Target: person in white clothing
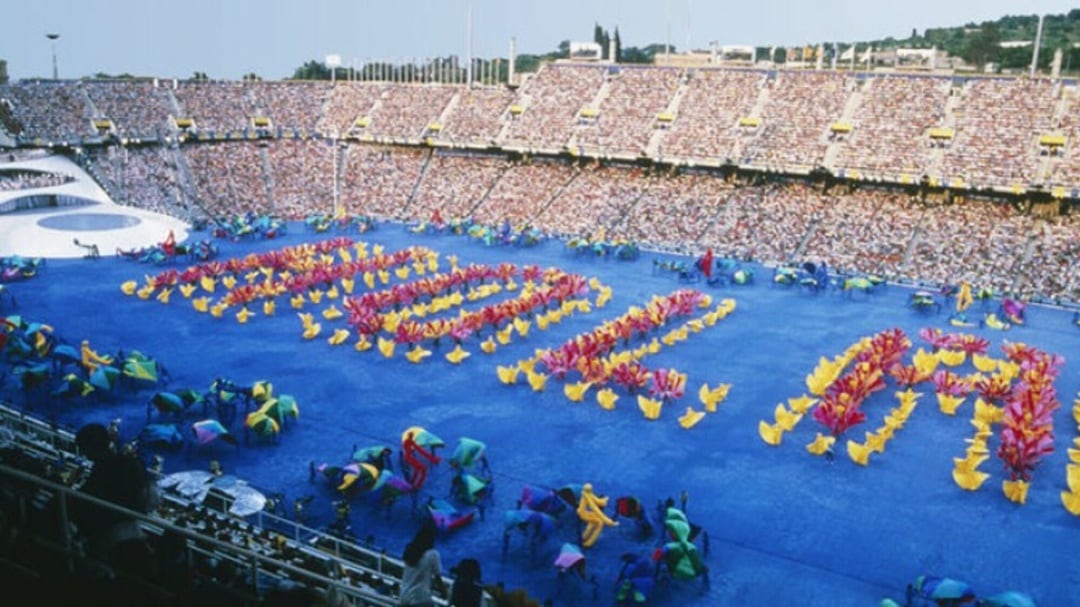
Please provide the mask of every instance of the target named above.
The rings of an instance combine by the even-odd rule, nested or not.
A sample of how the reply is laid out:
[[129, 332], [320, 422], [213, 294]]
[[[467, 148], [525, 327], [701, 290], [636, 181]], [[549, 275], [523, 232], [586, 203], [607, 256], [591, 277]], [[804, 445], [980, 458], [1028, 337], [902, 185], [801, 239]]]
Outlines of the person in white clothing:
[[432, 591], [436, 590], [442, 596], [446, 596], [446, 589], [442, 576], [441, 558], [435, 547], [436, 530], [433, 524], [427, 523], [420, 528], [404, 549], [403, 560], [405, 565], [402, 577], [402, 585], [399, 603], [400, 607], [432, 607], [434, 603]]

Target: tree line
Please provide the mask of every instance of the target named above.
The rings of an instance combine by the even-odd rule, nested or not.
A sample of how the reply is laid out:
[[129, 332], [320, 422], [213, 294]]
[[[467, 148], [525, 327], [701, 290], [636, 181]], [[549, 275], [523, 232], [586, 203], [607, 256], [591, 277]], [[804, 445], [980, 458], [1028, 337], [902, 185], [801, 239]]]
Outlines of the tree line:
[[[995, 64], [1002, 70], [1020, 70], [1030, 67], [1034, 46], [1001, 44], [1011, 42], [1034, 42], [1039, 16], [1033, 15], [1007, 15], [996, 20], [951, 27], [928, 28], [921, 33], [915, 28], [907, 37], [892, 37], [852, 43], [823, 42], [776, 47], [757, 47], [756, 58], [783, 64], [790, 55], [805, 60], [805, 49], [825, 48], [826, 60], [847, 50], [854, 44], [858, 58], [870, 47], [876, 52], [898, 48], [938, 48], [975, 66]], [[466, 67], [456, 55], [426, 59], [415, 64], [369, 62], [359, 66], [340, 66], [333, 68], [318, 60], [310, 60], [294, 69], [288, 80], [394, 80], [416, 82], [465, 82]], [[1038, 64], [1039, 70], [1049, 70], [1056, 49], [1063, 50], [1062, 72], [1080, 71], [1080, 9], [1074, 9], [1065, 14], [1045, 15]], [[652, 64], [658, 54], [676, 51], [675, 47], [662, 43], [623, 47], [618, 26], [612, 32], [597, 22], [593, 29], [593, 42], [599, 45], [602, 59], [631, 64]], [[515, 69], [518, 73], [536, 72], [543, 63], [569, 57], [571, 41], [565, 38], [547, 53], [521, 53], [516, 56]], [[509, 66], [506, 57], [474, 59], [474, 80], [490, 84], [508, 82]], [[97, 72], [91, 79], [118, 79], [135, 78], [129, 74], [111, 75]], [[211, 79], [205, 72], [197, 71], [187, 80], [204, 81]], [[243, 76], [244, 81], [257, 81], [263, 78], [251, 71]]]

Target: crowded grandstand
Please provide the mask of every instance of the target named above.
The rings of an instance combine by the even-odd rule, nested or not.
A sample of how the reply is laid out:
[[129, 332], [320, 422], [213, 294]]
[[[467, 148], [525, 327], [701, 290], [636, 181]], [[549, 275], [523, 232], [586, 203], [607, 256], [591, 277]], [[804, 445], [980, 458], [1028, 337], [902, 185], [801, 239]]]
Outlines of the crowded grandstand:
[[[899, 279], [942, 283], [966, 280], [1001, 291], [1057, 302], [1080, 300], [1080, 278], [1076, 270], [1078, 174], [1076, 110], [1080, 89], [1070, 80], [806, 70], [771, 70], [552, 63], [512, 87], [440, 83], [336, 82], [22, 81], [0, 88], [6, 133], [20, 146], [48, 148], [75, 156], [115, 200], [191, 220], [255, 213], [297, 220], [316, 213], [360, 214], [398, 221], [426, 221], [437, 211], [443, 218], [534, 227], [556, 236], [589, 236], [598, 231], [660, 249], [696, 254], [708, 248], [768, 264], [818, 258], [843, 271], [880, 273]], [[22, 175], [4, 178], [4, 188], [27, 182]]]

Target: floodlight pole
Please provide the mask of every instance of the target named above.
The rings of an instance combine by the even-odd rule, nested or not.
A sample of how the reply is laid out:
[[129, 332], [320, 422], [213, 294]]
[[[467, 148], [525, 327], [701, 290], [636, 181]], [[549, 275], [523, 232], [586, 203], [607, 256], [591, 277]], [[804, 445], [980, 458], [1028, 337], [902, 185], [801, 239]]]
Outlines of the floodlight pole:
[[671, 0], [668, 0], [667, 5], [666, 28], [665, 58], [666, 57], [670, 56], [671, 50]]
[[52, 80], [58, 80], [58, 68], [56, 48], [56, 41], [61, 35], [57, 33], [49, 33], [45, 36], [51, 41], [52, 63]]
[[473, 69], [473, 51], [472, 28], [472, 6], [470, 2], [467, 6], [466, 17], [466, 32], [465, 36], [466, 48], [466, 86], [471, 88], [473, 84], [475, 75]]
[[1036, 73], [1042, 37], [1044, 20], [1044, 15], [1040, 15], [1039, 17], [1035, 39], [1030, 72], [1030, 77], [1034, 77]]

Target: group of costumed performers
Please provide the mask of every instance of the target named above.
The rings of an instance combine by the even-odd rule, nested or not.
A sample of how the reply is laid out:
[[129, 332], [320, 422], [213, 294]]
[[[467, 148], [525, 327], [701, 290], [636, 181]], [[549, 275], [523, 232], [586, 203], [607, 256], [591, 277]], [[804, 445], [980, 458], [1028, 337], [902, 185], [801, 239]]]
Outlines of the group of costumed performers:
[[169, 373], [162, 362], [137, 350], [118, 350], [107, 354], [95, 349], [87, 338], [74, 343], [59, 337], [51, 325], [26, 319], [17, 314], [0, 317], [0, 360], [4, 363], [0, 369], [0, 377], [8, 378], [8, 370], [15, 386], [22, 390], [26, 406], [32, 409], [41, 405], [63, 403], [100, 404], [116, 398], [127, 400], [143, 389], [156, 389], [170, 382]]
[[[411, 496], [414, 509], [419, 506], [419, 495], [427, 480], [430, 468], [441, 463], [443, 459], [436, 451], [446, 445], [438, 436], [419, 426], [413, 426], [402, 432], [399, 456], [400, 474], [395, 474], [392, 469], [393, 450], [384, 444], [354, 449], [350, 459], [345, 465], [309, 464], [309, 474], [312, 479], [321, 475], [344, 501], [362, 496], [374, 505], [389, 509], [398, 498], [404, 495]], [[486, 454], [486, 445], [478, 440], [462, 436], [448, 459], [453, 473], [449, 494], [451, 499], [443, 499], [430, 494], [423, 505], [438, 530], [442, 532], [450, 532], [471, 523], [478, 513], [482, 520], [492, 494], [492, 473]]]
[[36, 276], [38, 269], [46, 263], [44, 258], [32, 258], [15, 255], [7, 257], [0, 257], [0, 283], [11, 282], [27, 279]]
[[416, 234], [450, 233], [456, 235], [467, 235], [489, 246], [499, 245], [525, 247], [534, 246], [546, 240], [546, 234], [538, 228], [527, 224], [515, 226], [507, 219], [500, 223], [482, 224], [469, 219], [457, 219], [445, 220], [439, 209], [434, 209], [428, 219], [408, 224], [407, 230]]
[[486, 446], [483, 442], [467, 437], [462, 437], [451, 454], [449, 464], [453, 474], [451, 482], [451, 492], [454, 497], [468, 504], [477, 506], [483, 520], [486, 507], [491, 501], [493, 490], [492, 485], [493, 477], [486, 453]]
[[985, 287], [975, 290], [969, 282], [963, 280], [958, 287], [947, 286], [942, 289], [942, 293], [946, 298], [955, 297], [955, 312], [950, 315], [949, 321], [952, 326], [961, 327], [973, 327], [978, 326], [998, 330], [1007, 330], [1014, 326], [1023, 325], [1026, 320], [1026, 312], [1027, 304], [1020, 300], [1005, 296], [996, 311], [986, 312], [980, 320], [976, 321], [968, 319], [967, 312], [976, 300], [983, 302], [984, 307], [993, 297], [993, 292]]
[[[710, 248], [702, 258], [698, 260], [696, 267], [704, 276], [708, 285], [748, 285], [754, 282], [754, 270], [750, 268], [745, 268], [735, 259], [727, 258], [715, 259], [713, 252]], [[706, 266], [711, 269], [705, 271]]]
[[451, 497], [465, 506], [459, 508], [454, 501], [430, 497], [426, 506], [432, 521], [438, 530], [444, 532], [451, 532], [471, 523], [478, 513], [482, 521], [485, 517], [486, 509], [492, 498], [492, 474], [486, 455], [486, 444], [473, 438], [461, 437], [448, 459], [449, 465], [453, 473], [450, 491]]
[[211, 232], [215, 237], [228, 239], [234, 241], [259, 237], [267, 239], [273, 239], [284, 235], [287, 231], [287, 223], [279, 217], [267, 214], [257, 214], [251, 211], [222, 220], [215, 220], [216, 226]]
[[507, 510], [504, 515], [503, 555], [505, 559], [509, 547], [510, 537], [514, 532], [520, 532], [526, 537], [531, 553], [535, 555], [537, 548], [551, 537], [557, 525], [556, 521], [570, 511], [570, 502], [573, 498], [574, 492], [570, 490], [566, 492], [569, 502], [556, 490], [528, 484], [523, 487], [515, 509]]
[[[217, 245], [208, 240], [196, 241], [177, 242], [174, 231], [170, 229], [165, 240], [154, 245], [140, 248], [134, 248], [126, 250], [117, 247], [116, 256], [125, 259], [138, 261], [142, 263], [165, 264], [181, 256], [189, 260], [203, 262], [207, 261], [217, 256], [219, 252]], [[96, 245], [83, 244], [75, 238], [75, 244], [87, 250], [86, 258], [96, 258], [100, 255]]]
[[309, 215], [304, 218], [304, 223], [307, 228], [318, 233], [328, 232], [333, 226], [339, 232], [355, 231], [359, 233], [365, 233], [375, 228], [375, 220], [368, 215], [346, 214], [343, 210], [334, 215], [320, 213]]
[[437, 233], [444, 232], [448, 227], [439, 209], [434, 209], [430, 217], [426, 222], [422, 220], [408, 228], [412, 233]]
[[915, 310], [922, 312], [940, 312], [941, 308], [941, 304], [932, 292], [924, 289], [920, 289], [911, 294], [908, 305]]
[[403, 433], [401, 454], [403, 466], [403, 473], [407, 481], [416, 489], [422, 487], [426, 480], [429, 466], [438, 465], [442, 460], [435, 452], [436, 447], [443, 446], [442, 440], [434, 440], [434, 436], [420, 428], [413, 427], [408, 429]]
[[488, 246], [498, 245], [533, 246], [543, 241], [545, 237], [542, 231], [530, 225], [513, 226], [508, 219], [499, 224], [486, 225], [475, 223], [468, 227], [467, 232], [470, 236], [482, 242]]
[[[596, 494], [591, 482], [580, 485], [567, 485], [557, 490], [528, 485], [523, 489], [517, 509], [506, 511], [503, 550], [505, 559], [510, 534], [521, 530], [527, 537], [532, 550], [551, 536], [559, 518], [568, 513], [576, 514], [580, 530], [580, 543], [566, 542], [561, 546], [554, 563], [562, 579], [564, 574], [595, 586], [595, 578], [586, 574], [586, 555], [596, 544], [604, 528], [620, 525], [616, 518], [627, 518], [638, 524], [639, 539], [646, 540], [655, 534], [656, 526], [639, 499], [623, 496], [616, 500], [616, 513], [611, 517], [605, 512], [610, 498]], [[708, 555], [708, 534], [699, 526], [690, 522], [685, 512], [687, 495], [684, 491], [679, 502], [671, 498], [657, 503], [657, 520], [662, 521], [663, 536], [651, 551], [645, 554], [625, 553], [621, 558], [623, 565], [616, 581], [616, 596], [618, 605], [639, 605], [647, 601], [657, 586], [675, 581], [701, 580], [703, 593], [709, 589], [708, 568], [703, 561]]]
[[621, 237], [609, 238], [605, 227], [600, 227], [594, 234], [572, 237], [567, 239], [565, 245], [567, 250], [577, 255], [590, 254], [596, 257], [611, 257], [624, 261], [634, 261], [640, 257], [640, 247], [637, 243]]
[[[782, 286], [799, 286], [814, 292], [821, 291], [828, 287], [830, 283], [828, 267], [825, 261], [819, 263], [805, 262], [801, 264], [793, 263], [784, 263], [779, 265], [774, 269], [773, 278], [773, 283]], [[839, 286], [848, 292], [850, 278], [846, 278]], [[874, 286], [871, 278], [866, 277], [868, 289]]]
[[[690, 521], [685, 512], [686, 496], [684, 491], [679, 507], [671, 497], [658, 505], [658, 514], [663, 523], [664, 535], [660, 544], [648, 555], [628, 553], [622, 555], [623, 564], [616, 581], [616, 601], [618, 605], [639, 605], [647, 601], [658, 584], [668, 583], [674, 580], [689, 581], [700, 580], [702, 593], [709, 590], [709, 568], [703, 561], [709, 555], [708, 534], [699, 526]], [[700, 539], [703, 545], [699, 550], [697, 543]]]
[[363, 495], [374, 505], [389, 509], [401, 496], [411, 495], [415, 502], [416, 494], [415, 488], [404, 478], [394, 473], [391, 466], [392, 450], [383, 444], [360, 448], [354, 447], [350, 461], [340, 466], [310, 463], [309, 473], [311, 478], [320, 475], [336, 490], [343, 500], [350, 500]]
[[[617, 498], [614, 516], [605, 512], [610, 498], [597, 494], [591, 483], [569, 484], [556, 489], [532, 485], [524, 485], [515, 509], [507, 510], [504, 515], [503, 558], [506, 558], [511, 536], [520, 531], [525, 537], [531, 553], [535, 557], [538, 548], [550, 539], [565, 516], [575, 517], [581, 541], [563, 543], [553, 563], [560, 573], [560, 580], [565, 578], [578, 579], [596, 588], [595, 577], [586, 574], [586, 553], [597, 544], [604, 527], [620, 525], [616, 518], [624, 518], [634, 521], [638, 527], [640, 540], [647, 540], [654, 535], [656, 528], [645, 507], [634, 497]], [[676, 570], [686, 572], [688, 567], [700, 574], [705, 570], [699, 561], [679, 566], [678, 561], [682, 558], [696, 559], [696, 548], [688, 548], [685, 542], [692, 542], [699, 528], [692, 526], [682, 529], [672, 522], [670, 539], [679, 546], [662, 543], [651, 553], [641, 558], [642, 569], [631, 571], [629, 561], [624, 566], [616, 586], [639, 598], [635, 602], [640, 603], [650, 594], [657, 581]], [[668, 507], [674, 508], [674, 500], [658, 503], [658, 510], [666, 517]]]
[[706, 252], [689, 264], [680, 260], [653, 260], [653, 270], [670, 272], [676, 275], [680, 282], [695, 282], [704, 281], [711, 286], [738, 285], [747, 285], [752, 283], [754, 278], [754, 271], [749, 268], [744, 268], [738, 261], [728, 258], [717, 259], [713, 251], [710, 247]]
[[1015, 591], [1007, 591], [984, 597], [979, 597], [972, 587], [965, 582], [951, 578], [931, 575], [922, 575], [906, 587], [904, 603], [888, 598], [881, 601], [879, 607], [1036, 607], [1034, 600], [1026, 594]]
[[[822, 261], [816, 264], [812, 262], [806, 262], [802, 264], [802, 269], [804, 273], [800, 278], [799, 285], [814, 291], [819, 291], [825, 289], [829, 284], [829, 270], [826, 262]], [[867, 277], [872, 285], [875, 281], [875, 277]]]

